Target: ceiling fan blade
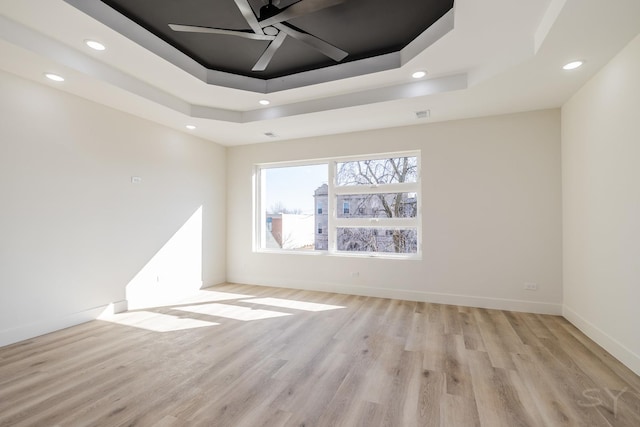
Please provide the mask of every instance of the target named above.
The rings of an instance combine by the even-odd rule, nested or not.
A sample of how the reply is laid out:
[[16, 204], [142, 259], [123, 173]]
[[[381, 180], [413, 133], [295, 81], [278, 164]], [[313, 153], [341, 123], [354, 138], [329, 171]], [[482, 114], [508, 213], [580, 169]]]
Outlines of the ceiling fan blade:
[[235, 30], [230, 30], [207, 27], [186, 25], [176, 24], [169, 24], [169, 27], [173, 30], [179, 32], [206, 33], [212, 34], [216, 34], [231, 35], [250, 39], [259, 40], [274, 40], [276, 36], [271, 36], [264, 34], [258, 34], [250, 32], [239, 31]]
[[284, 33], [302, 42], [303, 42], [319, 51], [325, 55], [338, 62], [342, 61], [348, 54], [348, 53], [310, 34], [298, 30], [289, 25], [282, 23], [273, 25], [282, 32], [279, 33]]
[[343, 3], [346, 0], [301, 0], [285, 8], [279, 13], [269, 18], [259, 22], [259, 25], [263, 27], [270, 26], [310, 13]]
[[250, 5], [249, 6], [248, 0], [234, 0], [238, 8], [253, 31], [257, 34], [264, 34], [262, 27], [258, 22], [257, 18]]
[[252, 71], [264, 71], [270, 62], [273, 57], [275, 53], [281, 45], [287, 35], [283, 32], [279, 32], [275, 38], [269, 45], [252, 69]]

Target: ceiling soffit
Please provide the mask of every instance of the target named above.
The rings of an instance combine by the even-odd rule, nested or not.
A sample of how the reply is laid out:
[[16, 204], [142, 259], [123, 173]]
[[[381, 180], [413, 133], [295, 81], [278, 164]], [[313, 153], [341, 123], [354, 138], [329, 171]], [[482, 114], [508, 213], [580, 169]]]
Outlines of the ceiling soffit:
[[[261, 93], [270, 93], [399, 68], [453, 29], [454, 21], [453, 0], [404, 0], [392, 3], [375, 0], [328, 0], [336, 4], [277, 25], [286, 25], [297, 31], [327, 41], [349, 54], [339, 62], [293, 37], [285, 37], [264, 71], [250, 70], [272, 41], [248, 39], [234, 35], [189, 33], [173, 31], [168, 24], [195, 25], [203, 27], [227, 28], [253, 35], [253, 31], [236, 4], [246, 0], [203, 1], [193, 0], [178, 2], [166, 0], [146, 0], [134, 2], [117, 0], [63, 0], [161, 57], [208, 84]], [[253, 13], [257, 14], [267, 0], [248, 0]], [[285, 9], [293, 1], [281, 0], [280, 8]], [[300, 0], [300, 5], [312, 0]]]

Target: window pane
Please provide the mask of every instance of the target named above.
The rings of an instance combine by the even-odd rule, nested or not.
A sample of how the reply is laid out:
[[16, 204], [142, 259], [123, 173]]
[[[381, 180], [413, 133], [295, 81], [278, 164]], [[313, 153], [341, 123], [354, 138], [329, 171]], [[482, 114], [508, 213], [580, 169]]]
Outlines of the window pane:
[[336, 163], [336, 183], [338, 186], [351, 185], [373, 185], [399, 183], [413, 183], [417, 182], [417, 157], [399, 157], [386, 159], [366, 160], [342, 162]]
[[405, 193], [385, 193], [371, 194], [349, 195], [341, 195], [337, 196], [338, 206], [350, 207], [338, 212], [337, 218], [413, 218], [417, 216], [417, 196], [415, 192]]
[[261, 170], [265, 205], [262, 209], [266, 224], [263, 224], [263, 248], [295, 250], [302, 250], [327, 249], [327, 194], [328, 164], [303, 166], [265, 168]]
[[404, 229], [374, 228], [363, 228], [339, 227], [337, 230], [337, 247], [338, 251], [357, 252], [402, 253], [417, 253], [417, 232], [416, 228]]

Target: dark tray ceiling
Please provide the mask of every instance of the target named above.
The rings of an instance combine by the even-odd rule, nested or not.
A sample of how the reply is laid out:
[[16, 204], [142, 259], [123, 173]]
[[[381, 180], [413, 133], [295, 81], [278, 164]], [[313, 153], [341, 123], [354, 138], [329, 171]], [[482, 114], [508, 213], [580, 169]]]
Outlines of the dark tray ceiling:
[[[207, 68], [262, 79], [271, 79], [334, 65], [335, 61], [292, 37], [286, 37], [265, 71], [250, 71], [270, 42], [262, 40], [253, 40], [229, 35], [174, 32], [168, 27], [169, 23], [241, 30], [250, 30], [249, 26], [233, 0], [101, 0], [106, 4], [159, 37]], [[428, 28], [453, 7], [453, 0], [346, 0], [340, 4], [290, 20], [288, 23], [349, 53], [342, 63], [381, 55], [400, 50]], [[256, 16], [267, 1], [248, 0]], [[277, 7], [282, 8], [297, 2], [292, 0], [281, 0]]]

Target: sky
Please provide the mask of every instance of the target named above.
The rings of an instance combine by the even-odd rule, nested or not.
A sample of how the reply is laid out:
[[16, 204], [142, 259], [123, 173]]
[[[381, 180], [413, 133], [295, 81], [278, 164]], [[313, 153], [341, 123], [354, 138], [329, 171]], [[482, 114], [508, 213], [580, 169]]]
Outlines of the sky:
[[328, 165], [326, 164], [264, 169], [265, 173], [266, 205], [267, 209], [280, 202], [288, 209], [299, 209], [306, 214], [313, 214], [314, 210], [314, 192], [317, 188], [328, 180]]

